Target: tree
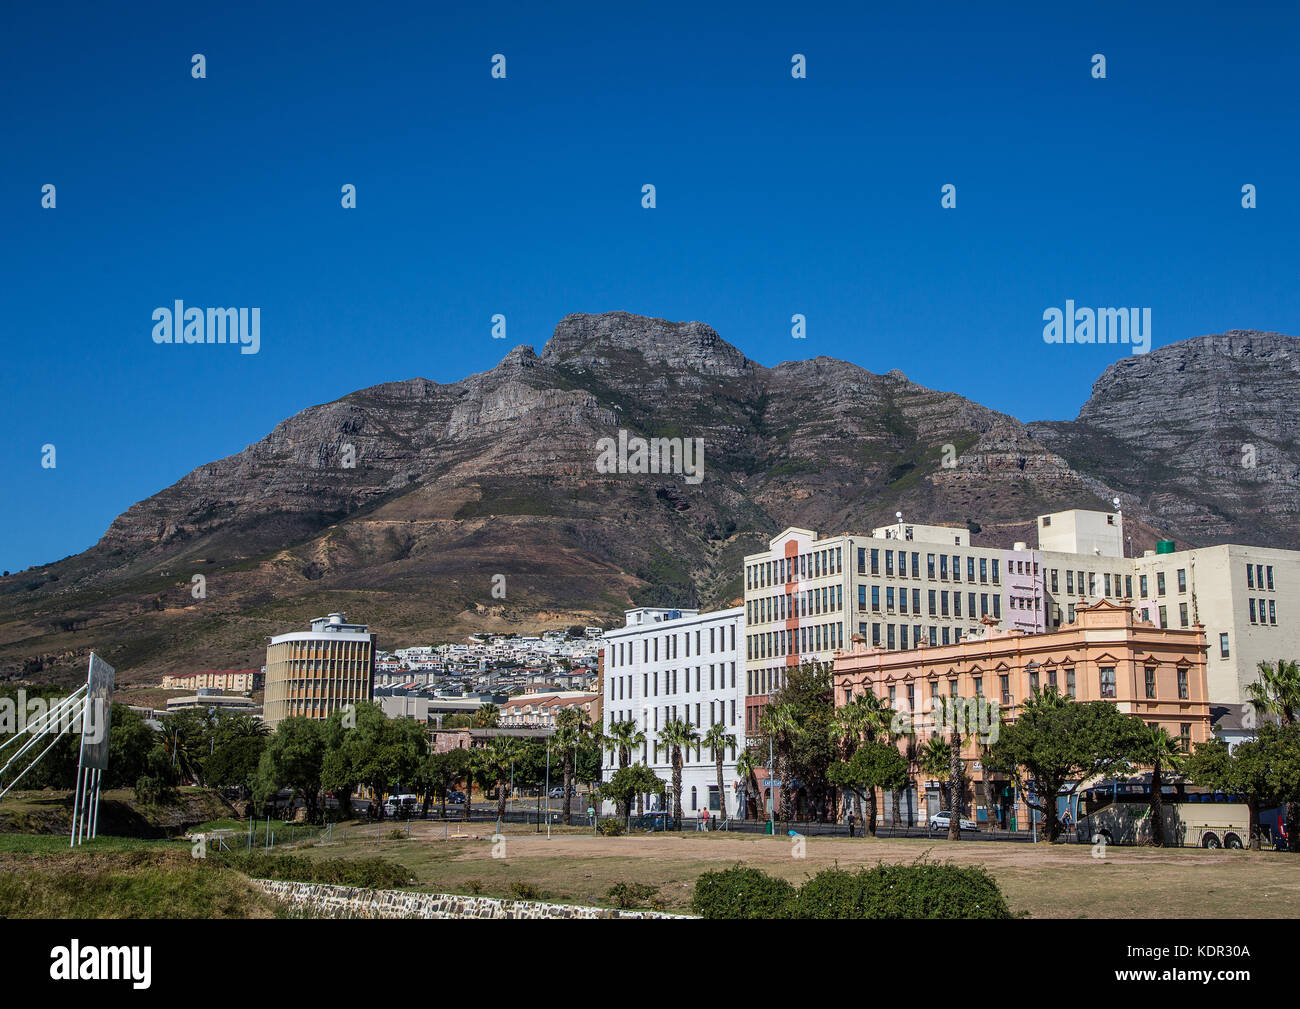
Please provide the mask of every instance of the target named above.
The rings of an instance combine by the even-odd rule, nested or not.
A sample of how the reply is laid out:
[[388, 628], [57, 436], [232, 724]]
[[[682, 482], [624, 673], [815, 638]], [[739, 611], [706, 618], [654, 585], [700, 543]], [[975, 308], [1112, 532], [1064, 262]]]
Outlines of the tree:
[[1261, 727], [1255, 739], [1242, 742], [1231, 748], [1221, 739], [1216, 737], [1196, 745], [1184, 765], [1186, 776], [1195, 783], [1214, 790], [1240, 796], [1245, 800], [1249, 815], [1249, 848], [1258, 851], [1261, 847], [1260, 810], [1279, 802], [1293, 801], [1300, 797], [1300, 725], [1284, 725], [1268, 723]]
[[252, 789], [262, 753], [268, 743], [264, 736], [239, 736], [222, 745], [209, 757], [204, 769], [206, 784], [216, 788], [237, 788], [246, 793]]
[[411, 719], [388, 719], [380, 707], [370, 702], [357, 702], [352, 711], [352, 727], [344, 726], [340, 712], [335, 712], [327, 722], [324, 734], [330, 746], [323, 770], [323, 782], [331, 790], [349, 795], [355, 786], [364, 785], [371, 791], [377, 816], [382, 818], [384, 797], [393, 786], [405, 782], [413, 782], [427, 748], [423, 727]]
[[[628, 719], [611, 723], [604, 745], [611, 754], [616, 753], [620, 770], [628, 766], [635, 748], [643, 745], [646, 741], [646, 733], [638, 728], [634, 719]], [[637, 801], [639, 812], [644, 800], [638, 795]]]
[[948, 791], [948, 774], [951, 761], [950, 744], [936, 734], [926, 741], [919, 750], [917, 757], [917, 765], [921, 773], [940, 782], [940, 811], [951, 811], [953, 807]]
[[745, 798], [744, 806], [740, 811], [743, 819], [748, 819], [750, 801], [754, 806], [756, 820], [762, 817], [761, 791], [756, 774], [757, 767], [762, 766], [749, 748], [744, 748], [737, 758], [737, 773], [745, 783]]
[[255, 800], [262, 803], [272, 799], [281, 788], [287, 788], [304, 799], [310, 821], [316, 819], [325, 753], [324, 722], [299, 716], [295, 716], [282, 720], [270, 738], [260, 758], [254, 788]]
[[768, 705], [786, 709], [797, 732], [783, 732], [773, 742], [781, 747], [783, 772], [780, 778], [790, 783], [782, 788], [783, 816], [788, 819], [793, 816], [795, 800], [800, 793], [807, 798], [809, 816], [825, 821], [832, 812], [833, 787], [827, 776], [828, 769], [841, 755], [834, 728], [836, 716], [830, 663], [808, 662], [785, 670], [781, 686], [769, 699]]
[[513, 763], [519, 755], [521, 747], [519, 739], [509, 736], [498, 736], [482, 751], [484, 772], [496, 787], [497, 793], [497, 819], [499, 823], [505, 819], [508, 792], [507, 788]]
[[831, 766], [828, 773], [831, 782], [851, 791], [860, 798], [868, 795], [871, 800], [867, 804], [872, 814], [868, 820], [864, 818], [865, 834], [876, 835], [875, 808], [874, 795], [876, 788], [898, 790], [906, 784], [908, 774], [907, 761], [894, 744], [870, 740], [860, 745], [849, 760], [837, 762]]
[[734, 735], [728, 732], [725, 722], [714, 722], [702, 738], [702, 743], [709, 748], [715, 764], [720, 818], [725, 821], [729, 818], [727, 808], [723, 767], [724, 758], [729, 747], [734, 749], [736, 740]]
[[[1275, 663], [1259, 662], [1260, 679], [1246, 688], [1249, 702], [1258, 716], [1275, 718], [1281, 726], [1287, 727], [1296, 724], [1300, 713], [1300, 662], [1279, 660]], [[1286, 802], [1286, 820], [1289, 851], [1300, 852], [1300, 803], [1293, 799]]]
[[563, 821], [567, 825], [572, 825], [572, 804], [573, 782], [576, 760], [576, 751], [588, 721], [586, 713], [581, 708], [567, 708], [560, 711], [556, 717], [557, 729], [551, 738], [562, 754], [563, 799], [562, 808]]
[[638, 763], [614, 770], [610, 781], [602, 784], [599, 789], [599, 798], [614, 802], [624, 820], [630, 822], [632, 803], [636, 797], [648, 793], [662, 795], [665, 788], [664, 782], [647, 767], [643, 764]]
[[[878, 736], [888, 731], [891, 721], [891, 710], [868, 686], [863, 693], [857, 695], [836, 710], [832, 729], [834, 741], [839, 745], [841, 755], [840, 762], [850, 761], [861, 742], [874, 742]], [[870, 816], [870, 828], [874, 836], [876, 826], [876, 813], [875, 794], [873, 789], [869, 794]], [[864, 796], [862, 792], [852, 791], [858, 802], [858, 812], [865, 825], [868, 814], [864, 806]]]
[[1072, 794], [1084, 783], [1105, 774], [1117, 774], [1130, 767], [1130, 757], [1139, 747], [1138, 735], [1142, 724], [1107, 701], [1082, 702], [1063, 697], [1051, 686], [1044, 691], [1035, 691], [1023, 706], [1018, 719], [1001, 728], [998, 739], [989, 746], [989, 763], [993, 770], [1014, 780], [1028, 807], [1042, 813], [1047, 841], [1055, 842], [1062, 831], [1057, 812], [1057, 797]]
[[1171, 737], [1164, 727], [1143, 725], [1137, 734], [1137, 747], [1133, 755], [1136, 760], [1152, 768], [1149, 805], [1151, 828], [1150, 845], [1163, 848], [1165, 842], [1165, 829], [1163, 805], [1163, 773], [1165, 769], [1176, 772], [1181, 769], [1186, 757], [1178, 741]]
[[764, 709], [760, 725], [772, 743], [773, 751], [778, 766], [771, 769], [772, 775], [779, 779], [781, 791], [781, 819], [788, 823], [792, 817], [792, 806], [794, 795], [792, 772], [794, 743], [801, 733], [802, 729], [791, 704], [769, 702]]
[[678, 830], [682, 830], [682, 809], [681, 802], [683, 759], [683, 749], [689, 749], [698, 746], [700, 742], [700, 735], [690, 723], [680, 719], [670, 719], [659, 732], [659, 743], [669, 749], [672, 770], [673, 790], [673, 816]]

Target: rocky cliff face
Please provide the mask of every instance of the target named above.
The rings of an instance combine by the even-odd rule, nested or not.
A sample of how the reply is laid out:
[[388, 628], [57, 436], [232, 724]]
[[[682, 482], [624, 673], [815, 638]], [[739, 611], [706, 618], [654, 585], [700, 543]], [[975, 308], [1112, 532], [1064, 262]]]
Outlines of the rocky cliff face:
[[1137, 497], [1173, 535], [1199, 543], [1238, 541], [1300, 546], [1300, 444], [1300, 341], [1282, 334], [1236, 330], [1220, 335], [1203, 336], [1119, 360], [1104, 371], [1075, 422], [1031, 424], [1030, 434], [1065, 457], [1079, 470]]
[[[1119, 492], [1139, 548], [1164, 530], [1190, 540], [1221, 538], [1295, 543], [1295, 443], [1295, 340], [1270, 334], [1211, 336], [1120, 361], [1100, 378], [1078, 421], [1026, 425], [959, 396], [919, 387], [897, 371], [881, 376], [827, 357], [764, 368], [705, 326], [612, 313], [566, 316], [540, 355], [518, 346], [490, 370], [444, 386], [422, 379], [383, 384], [301, 412], [240, 453], [205, 465], [123, 513], [90, 552], [0, 581], [0, 672], [71, 676], [89, 646], [101, 649], [127, 679], [153, 679], [161, 669], [261, 664], [266, 637], [334, 609], [371, 623], [385, 647], [459, 637], [471, 631], [611, 620], [632, 603], [724, 604], [741, 595], [741, 558], [788, 524], [834, 533], [888, 524], [898, 509], [915, 521], [978, 522], [985, 544], [1032, 538], [1032, 519], [1042, 510], [1104, 506]], [[623, 429], [633, 437], [702, 438], [705, 479], [695, 485], [674, 474], [600, 472], [597, 443]], [[1247, 440], [1260, 452], [1248, 477], [1233, 466]], [[207, 580], [204, 599], [190, 591], [195, 573]], [[505, 598], [492, 594], [495, 575], [505, 575]]]

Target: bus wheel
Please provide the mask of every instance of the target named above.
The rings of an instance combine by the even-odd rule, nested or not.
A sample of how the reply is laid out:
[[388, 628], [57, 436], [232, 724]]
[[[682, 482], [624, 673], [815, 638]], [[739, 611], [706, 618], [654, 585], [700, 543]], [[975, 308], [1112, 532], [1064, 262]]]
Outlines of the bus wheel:
[[1225, 837], [1225, 847], [1229, 849], [1242, 849], [1243, 845], [1241, 840], [1237, 834], [1230, 834]]
[[1214, 833], [1207, 833], [1202, 840], [1202, 846], [1207, 849], [1219, 849], [1221, 845], [1219, 838]]

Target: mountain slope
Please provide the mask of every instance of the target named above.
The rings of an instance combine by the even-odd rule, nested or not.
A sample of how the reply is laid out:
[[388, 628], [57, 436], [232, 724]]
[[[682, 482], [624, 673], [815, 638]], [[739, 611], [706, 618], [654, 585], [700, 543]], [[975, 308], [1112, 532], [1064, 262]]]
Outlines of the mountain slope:
[[[888, 524], [898, 509], [915, 521], [979, 522], [978, 543], [1033, 539], [1033, 517], [1041, 511], [1074, 506], [1104, 507], [1120, 487], [1138, 548], [1155, 540], [1154, 526], [1178, 528], [1188, 496], [1145, 484], [1134, 444], [1146, 435], [1121, 423], [1127, 389], [1156, 381], [1126, 361], [1107, 370], [1133, 382], [1101, 379], [1078, 422], [1027, 425], [956, 395], [925, 389], [897, 372], [880, 375], [825, 357], [766, 368], [748, 359], [708, 326], [608, 313], [563, 318], [541, 354], [517, 346], [495, 368], [446, 385], [420, 379], [382, 384], [303, 411], [242, 452], [205, 465], [118, 516], [97, 546], [71, 559], [0, 580], [0, 674], [60, 679], [77, 675], [89, 647], [101, 649], [128, 682], [154, 680], [163, 670], [262, 664], [266, 638], [333, 609], [370, 623], [385, 647], [459, 637], [470, 631], [607, 621], [633, 603], [725, 604], [741, 594], [740, 559], [788, 524], [834, 533]], [[622, 430], [633, 436], [703, 438], [705, 478], [697, 485], [671, 474], [599, 473], [597, 442]], [[1234, 382], [1231, 367], [1205, 372], [1214, 389]], [[1230, 534], [1249, 539], [1251, 512], [1242, 510]], [[1170, 460], [1171, 471], [1195, 487], [1193, 471]], [[505, 575], [505, 598], [492, 595], [495, 575]], [[194, 575], [205, 577], [206, 597], [194, 598]], [[1257, 417], [1240, 418], [1255, 438]]]

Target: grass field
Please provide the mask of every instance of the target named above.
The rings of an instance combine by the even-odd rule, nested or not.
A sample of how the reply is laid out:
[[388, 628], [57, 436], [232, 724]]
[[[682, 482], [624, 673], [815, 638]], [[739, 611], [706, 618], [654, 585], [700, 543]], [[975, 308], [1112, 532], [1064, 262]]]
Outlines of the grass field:
[[[655, 885], [669, 910], [687, 910], [699, 874], [741, 862], [797, 883], [824, 868], [908, 862], [921, 858], [984, 865], [999, 883], [1013, 912], [1035, 918], [1294, 918], [1300, 915], [1300, 862], [1286, 853], [1109, 847], [1104, 858], [1093, 858], [1090, 846], [905, 839], [807, 838], [802, 859], [798, 859], [788, 838], [718, 833], [659, 834], [604, 838], [579, 828], [556, 828], [551, 838], [516, 825], [494, 843], [491, 825], [451, 823], [436, 823], [415, 823], [411, 839], [393, 840], [390, 829], [348, 828], [335, 827], [336, 842], [277, 846], [275, 851], [319, 859], [384, 857], [408, 868], [419, 890], [511, 897], [512, 885], [526, 885], [548, 900], [607, 906], [607, 891], [616, 882], [631, 881]], [[0, 834], [0, 916], [145, 917], [261, 917], [275, 913], [274, 907], [232, 870], [194, 864], [188, 842], [102, 837], [72, 853], [64, 836]]]
[[[466, 893], [475, 879], [485, 895], [508, 896], [512, 882], [529, 884], [556, 901], [605, 905], [608, 887], [623, 880], [655, 884], [671, 909], [686, 909], [700, 873], [742, 862], [796, 883], [826, 867], [852, 868], [877, 862], [910, 862], [921, 857], [985, 866], [999, 883], [1012, 910], [1035, 918], [1300, 917], [1300, 862], [1287, 853], [1108, 847], [1105, 859], [1093, 858], [1090, 846], [905, 839], [807, 838], [804, 859], [794, 859], [789, 839], [747, 835], [682, 833], [597, 838], [582, 830], [554, 832], [552, 838], [522, 830], [504, 835], [504, 858], [494, 858], [489, 826], [452, 824], [444, 841], [442, 824], [416, 824], [411, 840], [373, 842], [364, 833], [352, 834], [348, 844], [315, 845], [300, 852], [313, 857], [352, 857], [374, 853], [410, 868], [420, 890]], [[455, 837], [458, 829], [478, 836]]]

